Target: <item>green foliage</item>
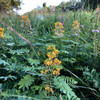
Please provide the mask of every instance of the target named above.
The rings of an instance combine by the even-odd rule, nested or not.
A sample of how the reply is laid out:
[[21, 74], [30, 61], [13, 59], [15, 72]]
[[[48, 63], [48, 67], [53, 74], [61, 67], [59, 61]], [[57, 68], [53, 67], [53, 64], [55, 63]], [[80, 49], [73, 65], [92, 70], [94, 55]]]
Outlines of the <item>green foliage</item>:
[[72, 77], [60, 77], [65, 80], [67, 84], [71, 86], [71, 87], [75, 87], [75, 84], [79, 83]]
[[88, 0], [84, 1], [86, 0], [81, 0], [82, 4], [86, 3], [85, 4], [86, 9], [88, 7], [92, 9], [95, 9], [100, 3], [100, 1], [98, 0]]
[[67, 99], [69, 100], [73, 99], [71, 100], [77, 99], [75, 100], [80, 100], [75, 94], [71, 87], [69, 86], [63, 78], [59, 77], [58, 78], [54, 78], [54, 84], [57, 89], [60, 89], [61, 92], [67, 95]]
[[17, 50], [9, 50], [11, 51], [8, 53], [14, 54], [12, 55], [17, 54], [19, 54], [17, 55], [25, 53], [29, 53], [29, 50], [25, 49], [19, 49]]
[[24, 88], [29, 89], [29, 85], [30, 87], [34, 81], [34, 78], [32, 77], [33, 76], [27, 75], [25, 76], [19, 81], [18, 86], [19, 84], [19, 89], [23, 88], [24, 91], [26, 89]]
[[3, 76], [0, 76], [0, 79], [4, 79], [6, 82], [8, 79], [12, 79], [13, 80], [17, 78], [14, 76], [8, 75], [7, 77]]
[[8, 63], [4, 60], [0, 59], [0, 64], [9, 65], [9, 63]]
[[4, 10], [7, 11], [11, 10], [15, 8], [18, 9], [21, 3], [21, 0], [0, 0], [0, 11]]
[[83, 73], [84, 77], [89, 83], [90, 84], [94, 85], [92, 86], [98, 89], [100, 92], [100, 76], [99, 78], [100, 73], [97, 72], [96, 69], [92, 69], [90, 73], [90, 70], [87, 68], [89, 67], [85, 68], [85, 71]]
[[33, 64], [36, 65], [40, 64], [40, 61], [36, 59], [33, 59], [29, 58], [28, 61], [32, 66]]

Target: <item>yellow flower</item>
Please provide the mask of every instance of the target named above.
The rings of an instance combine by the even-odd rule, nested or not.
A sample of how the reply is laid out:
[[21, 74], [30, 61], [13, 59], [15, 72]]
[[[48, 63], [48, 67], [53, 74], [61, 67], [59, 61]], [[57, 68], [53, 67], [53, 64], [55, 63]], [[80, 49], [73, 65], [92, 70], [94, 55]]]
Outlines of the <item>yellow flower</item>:
[[62, 23], [58, 22], [56, 22], [55, 25], [55, 27], [60, 26], [62, 26]]
[[47, 57], [50, 57], [51, 56], [51, 52], [48, 52], [47, 55]]
[[63, 27], [63, 26], [59, 26], [60, 29], [65, 27]]
[[74, 24], [79, 25], [80, 25], [76, 19], [75, 21], [73, 21]]
[[51, 50], [51, 46], [50, 45], [47, 49], [47, 50]]
[[62, 33], [64, 33], [63, 27], [64, 28], [62, 23], [58, 22], [56, 22], [55, 25], [55, 30], [54, 28], [55, 34], [55, 35], [62, 36], [63, 36]]
[[55, 46], [52, 46], [52, 50], [55, 50]]
[[57, 50], [55, 50], [54, 53], [59, 54], [59, 51]]
[[37, 54], [40, 55], [40, 53]]
[[51, 92], [54, 90], [51, 88], [48, 90]]
[[5, 29], [1, 29], [0, 27], [0, 32], [3, 32], [4, 30]]
[[54, 60], [54, 64], [56, 65], [60, 65], [61, 63], [61, 61], [56, 58]]
[[56, 75], [60, 75], [60, 71], [59, 73], [57, 70]]
[[55, 69], [53, 72], [53, 75], [57, 74], [56, 73]]
[[4, 35], [1, 34], [1, 37], [4, 38]]
[[64, 33], [64, 30], [62, 30], [62, 33]]
[[52, 58], [53, 58], [57, 57], [56, 53], [53, 51], [51, 54]]
[[51, 89], [48, 85], [46, 85], [45, 90], [51, 92], [53, 91], [52, 87]]
[[57, 67], [57, 71], [60, 71], [62, 69], [58, 68]]
[[46, 84], [45, 90], [49, 91], [47, 90], [49, 90], [49, 86], [47, 85]]
[[48, 59], [49, 57], [49, 60], [55, 58], [56, 56], [56, 54], [53, 50], [53, 52], [48, 52], [47, 55]]
[[79, 24], [77, 20], [75, 20], [74, 22], [73, 20], [73, 24], [72, 27], [73, 25], [74, 34], [78, 33], [79, 32], [79, 28], [80, 22]]
[[44, 62], [44, 64], [48, 66], [52, 65], [53, 61], [52, 63], [52, 60], [46, 59]]
[[30, 23], [30, 21], [28, 17], [26, 16], [21, 16], [21, 18], [20, 22], [25, 21], [25, 23]]
[[75, 27], [75, 24], [74, 24], [71, 26]]
[[60, 71], [58, 71], [54, 70], [53, 73], [53, 75], [60, 75]]
[[42, 74], [45, 72], [41, 71], [39, 72]]

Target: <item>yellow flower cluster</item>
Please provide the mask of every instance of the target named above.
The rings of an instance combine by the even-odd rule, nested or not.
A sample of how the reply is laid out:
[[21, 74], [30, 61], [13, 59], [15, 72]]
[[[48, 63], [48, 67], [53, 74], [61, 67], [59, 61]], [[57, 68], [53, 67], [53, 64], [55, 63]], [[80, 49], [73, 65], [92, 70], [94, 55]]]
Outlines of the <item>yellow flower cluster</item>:
[[74, 22], [73, 20], [73, 25], [72, 25], [74, 28], [74, 30], [78, 30], [79, 29], [79, 25], [80, 25], [76, 19]]
[[55, 49], [53, 52], [54, 53], [57, 55], [59, 54], [59, 51]]
[[53, 77], [56, 76], [60, 75], [60, 73], [61, 67], [60, 69], [58, 65], [62, 64], [61, 63], [61, 61], [57, 59], [57, 54], [58, 56], [59, 52], [55, 47], [56, 46], [51, 45], [53, 46], [50, 46], [46, 49], [50, 51], [47, 53], [47, 57], [49, 57], [44, 61], [45, 67], [44, 66], [43, 70], [40, 71], [41, 74], [45, 74], [45, 76], [44, 75], [41, 77], [45, 77], [47, 79], [47, 84], [45, 88], [45, 89], [47, 92], [48, 95], [51, 91], [51, 94], [53, 92], [53, 88], [51, 88], [51, 84], [52, 86], [51, 82]]
[[46, 74], [48, 71], [49, 70], [44, 70], [43, 72], [43, 70], [39, 72], [42, 74]]
[[47, 58], [44, 62], [45, 65], [50, 66], [52, 65], [53, 61], [48, 59]]
[[60, 61], [56, 58], [59, 53], [58, 49], [57, 51], [55, 47], [56, 46], [50, 46], [46, 49], [48, 50], [52, 50], [52, 52], [48, 52], [47, 55], [48, 59], [45, 60], [44, 63], [46, 66], [50, 66], [59, 65], [61, 64], [61, 61]]
[[55, 25], [55, 30], [54, 28], [55, 34], [56, 35], [61, 36], [65, 35], [63, 34], [64, 32], [63, 28], [64, 28], [62, 23], [58, 22], [56, 22]]
[[61, 63], [61, 61], [56, 58], [54, 60], [54, 65], [60, 65]]
[[76, 20], [74, 21], [73, 22], [73, 26], [72, 24], [73, 27], [74, 35], [77, 36], [80, 30], [79, 27], [80, 23]]
[[[62, 64], [61, 63], [61, 61], [57, 59], [57, 54], [58, 56], [59, 52], [55, 47], [56, 46], [50, 46], [46, 49], [48, 50], [52, 50], [52, 51], [47, 53], [48, 60], [47, 58], [44, 62], [45, 65], [50, 67], [52, 69], [48, 71], [53, 72], [51, 73], [54, 75], [60, 75], [60, 68], [53, 68], [53, 66], [58, 65]], [[48, 70], [47, 69], [45, 70], [40, 71], [41, 74], [47, 74]], [[51, 70], [52, 70], [53, 71], [51, 71]]]
[[55, 52], [49, 52], [48, 51], [47, 56], [49, 59], [50, 60], [56, 57], [57, 56]]
[[54, 90], [48, 86], [50, 85], [46, 85], [45, 90], [49, 92], [52, 92]]
[[[60, 68], [53, 68], [53, 66], [58, 65], [62, 64], [61, 63], [61, 61], [57, 59], [57, 54], [58, 56], [59, 52], [55, 47], [56, 46], [50, 46], [46, 49], [48, 50], [52, 50], [52, 51], [47, 53], [48, 60], [47, 58], [44, 62], [45, 65], [50, 67], [51, 70], [49, 71], [54, 75], [60, 75]], [[42, 75], [43, 73], [46, 74], [44, 72], [41, 72]]]
[[56, 27], [63, 28], [64, 28], [62, 23], [58, 22], [55, 23], [55, 29]]
[[3, 39], [4, 37], [3, 32], [5, 32], [3, 31], [5, 30], [0, 28], [0, 35]]
[[20, 22], [26, 21], [24, 22], [29, 24], [30, 22], [29, 18], [26, 16], [21, 16], [21, 18]]
[[55, 70], [53, 70], [53, 75], [60, 75], [60, 70], [62, 69], [58, 68]]
[[60, 51], [56, 50], [55, 46], [50, 46], [46, 49], [49, 50], [54, 50], [52, 52], [48, 52], [47, 55], [48, 59], [50, 60], [56, 57], [57, 57], [57, 56], [59, 52]]

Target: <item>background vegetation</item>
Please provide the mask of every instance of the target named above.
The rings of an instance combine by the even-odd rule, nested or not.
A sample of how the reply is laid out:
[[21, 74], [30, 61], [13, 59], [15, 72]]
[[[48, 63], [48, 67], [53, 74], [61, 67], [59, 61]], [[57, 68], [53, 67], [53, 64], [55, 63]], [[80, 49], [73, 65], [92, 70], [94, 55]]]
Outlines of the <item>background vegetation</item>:
[[46, 7], [45, 2], [41, 10], [36, 9], [30, 12], [25, 14], [22, 16], [18, 15], [13, 12], [7, 17], [0, 20], [0, 78], [0, 99], [3, 100], [99, 100], [100, 98], [100, 33], [100, 25], [99, 8], [95, 10], [91, 9], [82, 9], [82, 5], [79, 10], [73, 10], [67, 9], [63, 11], [64, 6], [50, 7]]

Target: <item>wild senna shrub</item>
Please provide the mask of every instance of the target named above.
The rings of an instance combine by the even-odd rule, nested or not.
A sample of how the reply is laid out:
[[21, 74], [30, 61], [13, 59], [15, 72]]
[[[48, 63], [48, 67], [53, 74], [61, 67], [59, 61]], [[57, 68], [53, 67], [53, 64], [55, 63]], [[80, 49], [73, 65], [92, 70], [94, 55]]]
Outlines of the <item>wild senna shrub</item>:
[[79, 27], [80, 23], [76, 20], [74, 22], [73, 20], [73, 25], [72, 25], [74, 33], [75, 36], [79, 35], [79, 31], [80, 31]]
[[21, 24], [21, 28], [27, 32], [29, 29], [30, 31], [31, 26], [30, 21], [28, 17], [29, 16], [21, 16], [21, 21], [20, 19]]
[[64, 35], [63, 32], [64, 34], [64, 28], [62, 23], [58, 22], [56, 22], [55, 25], [55, 30], [54, 28], [55, 34], [56, 35], [60, 37]]
[[53, 82], [52, 84], [53, 79], [52, 81], [53, 78], [58, 76], [59, 74], [60, 76], [60, 72], [61, 68], [59, 68], [59, 66], [61, 63], [60, 59], [59, 61], [57, 57], [59, 53], [59, 51], [54, 47], [56, 46], [51, 45], [53, 46], [50, 46], [46, 49], [50, 51], [48, 52], [47, 53], [47, 57], [48, 57], [44, 62], [45, 67], [43, 68], [44, 69], [39, 72], [44, 76], [41, 77], [45, 77], [47, 79], [47, 83], [46, 84], [45, 89], [47, 93], [48, 96], [51, 91], [53, 94], [53, 84], [52, 86]]

